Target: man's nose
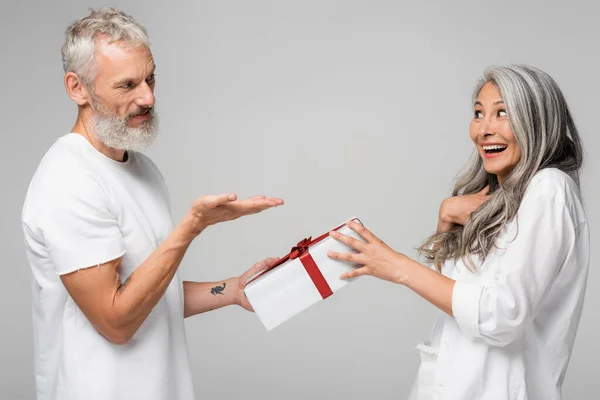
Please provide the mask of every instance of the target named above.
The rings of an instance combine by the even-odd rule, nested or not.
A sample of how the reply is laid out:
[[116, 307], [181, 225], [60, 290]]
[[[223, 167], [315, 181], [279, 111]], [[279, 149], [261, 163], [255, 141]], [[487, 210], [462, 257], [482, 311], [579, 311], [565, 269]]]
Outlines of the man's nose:
[[138, 106], [148, 108], [152, 107], [155, 103], [155, 97], [153, 93], [153, 89], [149, 86], [147, 82], [143, 82], [138, 90], [137, 97], [135, 101]]

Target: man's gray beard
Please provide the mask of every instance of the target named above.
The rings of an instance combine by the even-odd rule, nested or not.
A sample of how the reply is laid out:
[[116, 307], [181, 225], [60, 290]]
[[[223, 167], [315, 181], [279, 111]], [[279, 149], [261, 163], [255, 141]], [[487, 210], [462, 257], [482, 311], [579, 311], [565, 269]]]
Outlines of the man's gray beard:
[[[129, 151], [142, 151], [149, 147], [154, 141], [158, 134], [158, 117], [153, 106], [148, 112], [150, 117], [140, 126], [135, 128], [129, 127], [129, 119], [138, 114], [127, 116], [123, 119], [117, 115], [107, 112], [97, 101], [92, 104], [95, 111], [93, 122], [94, 132], [97, 138], [107, 146], [114, 149]], [[145, 111], [140, 108], [137, 113]]]

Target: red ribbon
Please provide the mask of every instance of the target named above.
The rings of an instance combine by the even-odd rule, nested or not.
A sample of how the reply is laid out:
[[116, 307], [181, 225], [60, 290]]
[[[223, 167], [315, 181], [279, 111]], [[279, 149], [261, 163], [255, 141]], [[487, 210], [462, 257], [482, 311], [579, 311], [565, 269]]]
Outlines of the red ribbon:
[[292, 248], [289, 254], [289, 259], [294, 259], [296, 258], [308, 250], [308, 248], [311, 243], [312, 236], [308, 238], [306, 238], [299, 242], [296, 246], [292, 247]]
[[[329, 232], [324, 234], [313, 240], [312, 237], [306, 238], [299, 242], [296, 246], [292, 247], [291, 251], [284, 257], [255, 277], [249, 283], [265, 273], [288, 261], [296, 258], [300, 258], [300, 260], [321, 296], [324, 299], [332, 295], [333, 291], [328, 284], [309, 251], [309, 247], [323, 240], [329, 236]], [[346, 224], [343, 224], [332, 230], [336, 231], [342, 228]]]
[[[333, 294], [333, 292], [308, 250], [309, 246], [314, 243], [311, 243], [311, 237], [301, 240], [296, 246], [294, 246], [289, 254], [289, 259], [291, 260], [299, 257], [300, 260], [312, 281], [323, 299], [327, 298]], [[329, 234], [327, 234], [317, 239], [315, 243], [323, 239]]]

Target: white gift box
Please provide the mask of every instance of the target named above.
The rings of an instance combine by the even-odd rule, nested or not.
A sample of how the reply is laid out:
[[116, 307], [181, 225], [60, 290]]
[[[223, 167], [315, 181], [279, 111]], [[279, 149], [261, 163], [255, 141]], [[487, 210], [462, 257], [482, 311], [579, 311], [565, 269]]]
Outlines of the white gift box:
[[[267, 270], [259, 274], [246, 285], [244, 292], [255, 312], [265, 327], [269, 331], [318, 302], [328, 297], [355, 279], [340, 279], [339, 276], [354, 269], [359, 265], [332, 259], [326, 255], [330, 251], [345, 253], [357, 253], [353, 249], [329, 236], [328, 232], [313, 240], [305, 239], [292, 248], [292, 251]], [[350, 220], [334, 229], [345, 235], [364, 241], [359, 235], [346, 225]], [[352, 218], [356, 223], [363, 224], [356, 218]]]

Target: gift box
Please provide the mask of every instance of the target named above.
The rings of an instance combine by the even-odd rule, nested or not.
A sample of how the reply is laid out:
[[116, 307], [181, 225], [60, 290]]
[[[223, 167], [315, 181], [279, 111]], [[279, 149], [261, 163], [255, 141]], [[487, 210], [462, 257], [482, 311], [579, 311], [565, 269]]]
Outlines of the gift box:
[[[291, 249], [290, 253], [283, 257], [278, 262], [249, 281], [244, 290], [245, 295], [265, 328], [269, 331], [318, 302], [330, 296], [355, 279], [340, 279], [339, 276], [354, 269], [359, 265], [332, 259], [326, 255], [330, 251], [345, 253], [356, 253], [355, 250], [329, 236], [329, 231], [315, 239], [311, 237], [304, 239]], [[333, 229], [348, 236], [364, 241], [359, 235], [348, 227], [347, 223], [352, 220], [362, 225], [358, 218], [353, 218]]]

